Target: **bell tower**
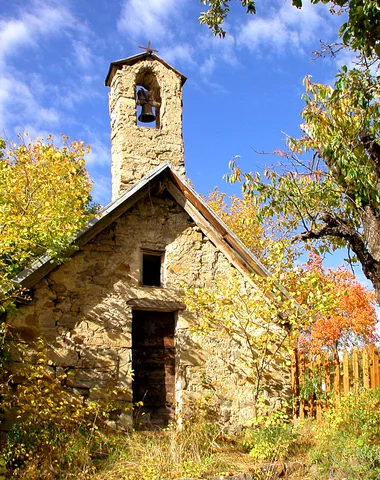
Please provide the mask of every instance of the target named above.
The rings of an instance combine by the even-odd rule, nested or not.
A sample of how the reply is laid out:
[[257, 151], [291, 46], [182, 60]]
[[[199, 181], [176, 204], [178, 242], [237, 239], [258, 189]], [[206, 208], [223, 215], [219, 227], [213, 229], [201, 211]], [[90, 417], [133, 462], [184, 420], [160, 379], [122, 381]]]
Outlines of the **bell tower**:
[[111, 63], [108, 74], [105, 81], [105, 85], [110, 87], [109, 100], [109, 108], [111, 120], [112, 187], [112, 196], [113, 200], [117, 198], [130, 186], [134, 184], [155, 167], [167, 161], [181, 174], [185, 175], [184, 156], [184, 149], [182, 131], [182, 88], [187, 78], [155, 54], [149, 44], [146, 52]]

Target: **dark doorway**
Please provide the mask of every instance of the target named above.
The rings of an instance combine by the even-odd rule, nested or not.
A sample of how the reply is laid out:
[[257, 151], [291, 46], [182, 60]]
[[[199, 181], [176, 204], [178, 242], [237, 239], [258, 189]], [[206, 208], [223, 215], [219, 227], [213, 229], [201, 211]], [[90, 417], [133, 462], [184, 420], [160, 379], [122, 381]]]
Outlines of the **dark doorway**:
[[175, 358], [174, 335], [175, 321], [174, 312], [165, 312], [134, 310], [132, 326], [132, 368], [134, 373], [133, 388], [133, 403], [142, 402], [142, 406], [134, 406], [134, 428], [142, 430], [164, 428], [174, 417], [175, 377]]

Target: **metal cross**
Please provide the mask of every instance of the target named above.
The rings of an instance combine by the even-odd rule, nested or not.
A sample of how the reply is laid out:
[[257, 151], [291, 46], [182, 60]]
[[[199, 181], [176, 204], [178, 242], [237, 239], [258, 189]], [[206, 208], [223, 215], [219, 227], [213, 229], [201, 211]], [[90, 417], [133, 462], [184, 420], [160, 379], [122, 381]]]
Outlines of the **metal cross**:
[[149, 40], [148, 43], [147, 47], [139, 46], [137, 47], [142, 49], [145, 50], [147, 51], [145, 52], [152, 54], [150, 53], [157, 52], [159, 51], [157, 50], [155, 50], [151, 48], [151, 43]]

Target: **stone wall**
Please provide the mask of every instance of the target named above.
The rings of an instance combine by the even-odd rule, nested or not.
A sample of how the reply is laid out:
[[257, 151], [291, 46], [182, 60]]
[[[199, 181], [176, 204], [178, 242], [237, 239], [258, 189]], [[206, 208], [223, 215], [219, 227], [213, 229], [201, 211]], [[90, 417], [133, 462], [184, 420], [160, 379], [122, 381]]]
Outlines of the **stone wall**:
[[[125, 65], [117, 71], [112, 79], [109, 97], [109, 107], [111, 119], [112, 163], [112, 195], [115, 200], [127, 188], [140, 179], [155, 167], [167, 161], [181, 174], [185, 175], [184, 158], [184, 149], [182, 133], [182, 91], [180, 75], [157, 60], [144, 60], [131, 65]], [[160, 105], [156, 129], [137, 125], [136, 89], [138, 85], [153, 91]]]
[[[68, 371], [67, 385], [86, 398], [95, 399], [103, 396], [108, 387], [126, 388], [126, 392], [122, 399], [127, 403], [132, 400], [131, 365], [131, 327], [133, 308], [176, 312], [175, 343], [176, 413], [178, 418], [182, 417], [186, 405], [212, 392], [212, 402], [226, 426], [246, 425], [253, 416], [253, 393], [251, 384], [242, 382], [242, 376], [233, 367], [242, 352], [238, 345], [229, 344], [226, 339], [199, 335], [196, 330], [197, 320], [192, 313], [186, 310], [183, 301], [182, 285], [213, 288], [216, 282], [227, 278], [234, 269], [227, 260], [205, 236], [184, 210], [165, 191], [159, 196], [150, 196], [141, 200], [125, 214], [74, 255], [70, 261], [60, 266], [35, 286], [32, 301], [20, 309], [20, 314], [7, 319], [25, 341], [32, 343], [40, 334], [47, 343], [51, 369], [57, 376]], [[149, 287], [140, 285], [142, 248], [165, 251], [162, 287]], [[268, 391], [275, 401], [289, 395], [289, 374], [279, 367], [268, 384]], [[131, 423], [128, 415], [121, 419], [127, 425]]]

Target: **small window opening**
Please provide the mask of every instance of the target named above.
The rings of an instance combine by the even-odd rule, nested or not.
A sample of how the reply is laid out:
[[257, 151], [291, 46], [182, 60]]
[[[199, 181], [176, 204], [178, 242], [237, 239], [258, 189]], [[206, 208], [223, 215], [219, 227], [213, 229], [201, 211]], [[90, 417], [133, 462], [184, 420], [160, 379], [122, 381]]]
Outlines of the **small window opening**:
[[142, 254], [142, 285], [149, 286], [155, 286], [159, 287], [162, 285], [161, 276], [162, 265], [163, 257], [163, 252], [143, 251]]

